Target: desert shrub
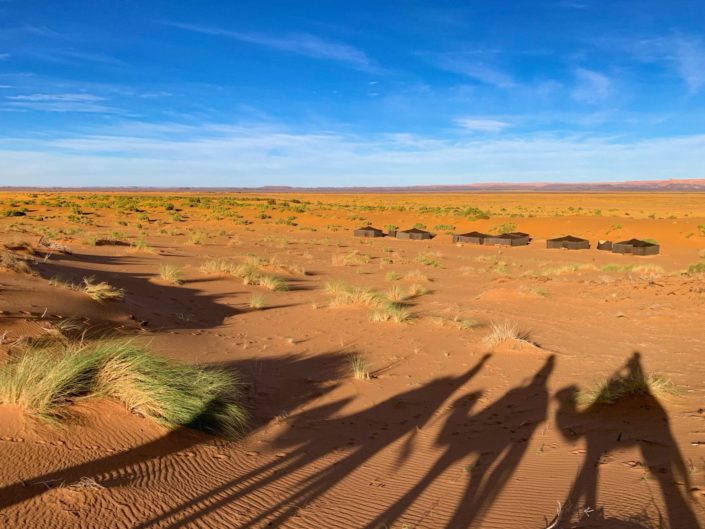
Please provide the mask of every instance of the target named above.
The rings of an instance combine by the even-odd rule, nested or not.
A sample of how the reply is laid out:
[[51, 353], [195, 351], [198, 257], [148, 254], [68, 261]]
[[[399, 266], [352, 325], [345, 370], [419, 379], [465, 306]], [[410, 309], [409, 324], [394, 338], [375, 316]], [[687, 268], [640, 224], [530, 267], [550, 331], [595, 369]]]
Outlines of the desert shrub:
[[70, 406], [79, 398], [104, 397], [118, 400], [130, 410], [149, 417], [169, 428], [192, 427], [235, 437], [244, 431], [246, 412], [236, 401], [239, 384], [237, 377], [227, 372], [167, 360], [130, 341], [120, 340], [101, 340], [85, 345], [72, 344], [15, 351], [0, 368], [0, 403], [21, 406], [28, 415], [50, 422], [57, 422], [70, 416]]
[[265, 298], [262, 294], [256, 293], [251, 296], [249, 303], [249, 307], [254, 310], [260, 310], [266, 306], [266, 302]]
[[691, 264], [688, 268], [688, 269], [687, 273], [691, 275], [702, 273], [705, 273], [705, 263], [699, 262], [701, 263]]
[[431, 281], [429, 277], [420, 271], [415, 270], [407, 273], [403, 278], [404, 280], [408, 281], [423, 282], [427, 282]]
[[398, 303], [387, 300], [385, 300], [376, 308], [372, 312], [370, 316], [371, 321], [382, 322], [391, 321], [397, 323], [401, 323], [405, 322], [411, 318], [411, 312]]
[[660, 374], [647, 374], [639, 369], [629, 372], [625, 375], [599, 380], [590, 387], [579, 392], [577, 396], [577, 403], [582, 406], [587, 407], [594, 405], [606, 405], [613, 404], [623, 398], [635, 395], [661, 395], [676, 394], [680, 391], [670, 379]]
[[385, 295], [387, 299], [393, 302], [401, 302], [408, 298], [408, 294], [402, 290], [400, 286], [395, 284], [389, 289], [387, 291]]
[[507, 321], [500, 323], [493, 323], [490, 329], [490, 333], [484, 338], [483, 342], [485, 346], [492, 348], [508, 340], [517, 341], [528, 342], [530, 334], [526, 331], [521, 331], [516, 324]]
[[18, 256], [11, 252], [2, 250], [4, 251], [0, 251], [0, 269], [21, 273], [29, 274], [31, 273], [31, 269], [26, 260]]
[[285, 279], [276, 276], [270, 275], [259, 275], [256, 284], [263, 287], [273, 291], [285, 291], [289, 290], [289, 285]]
[[415, 261], [426, 266], [436, 267], [440, 267], [440, 255], [436, 252], [425, 252], [418, 254]]
[[92, 299], [96, 301], [105, 301], [109, 300], [116, 301], [120, 301], [124, 299], [124, 290], [113, 286], [106, 282], [95, 282], [94, 278], [90, 277], [83, 278], [83, 284], [80, 288], [80, 290], [87, 294]]
[[428, 289], [422, 285], [418, 284], [411, 284], [408, 289], [408, 293], [407, 298], [413, 298], [418, 297], [424, 295], [428, 293]]
[[382, 296], [368, 288], [350, 285], [342, 281], [332, 281], [325, 284], [325, 292], [333, 296], [332, 305], [342, 305], [359, 304], [367, 306], [372, 306], [378, 304], [382, 300]]
[[159, 275], [161, 279], [168, 282], [172, 284], [181, 284], [181, 278], [182, 274], [180, 268], [174, 265], [165, 264], [160, 266], [159, 271]]
[[354, 378], [360, 380], [370, 380], [370, 375], [367, 366], [365, 356], [359, 353], [354, 353], [349, 356], [350, 365]]

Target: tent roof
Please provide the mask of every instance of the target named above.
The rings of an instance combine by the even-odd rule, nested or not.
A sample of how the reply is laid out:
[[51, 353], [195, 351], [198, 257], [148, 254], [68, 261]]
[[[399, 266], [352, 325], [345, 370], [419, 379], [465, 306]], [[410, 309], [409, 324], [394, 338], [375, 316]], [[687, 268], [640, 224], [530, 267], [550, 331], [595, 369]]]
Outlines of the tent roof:
[[570, 235], [566, 235], [568, 236], [559, 237], [557, 238], [549, 239], [549, 241], [560, 242], [585, 242], [588, 240]]
[[490, 237], [504, 239], [515, 239], [528, 236], [528, 234], [520, 232], [511, 232], [509, 233], [505, 233], [498, 235], [492, 235], [488, 237]]
[[403, 233], [413, 233], [426, 234], [430, 234], [430, 232], [416, 228], [410, 228], [412, 229], [404, 230], [403, 229]]
[[467, 237], [484, 238], [489, 237], [489, 235], [475, 231], [456, 235], [458, 236]]
[[639, 247], [651, 246], [655, 246], [655, 244], [645, 241], [637, 239], [629, 239], [631, 240], [622, 241], [616, 244], [625, 245], [627, 245]]
[[358, 231], [363, 230], [367, 231], [371, 231], [382, 232], [382, 230], [371, 226], [366, 226], [364, 227], [358, 228]]

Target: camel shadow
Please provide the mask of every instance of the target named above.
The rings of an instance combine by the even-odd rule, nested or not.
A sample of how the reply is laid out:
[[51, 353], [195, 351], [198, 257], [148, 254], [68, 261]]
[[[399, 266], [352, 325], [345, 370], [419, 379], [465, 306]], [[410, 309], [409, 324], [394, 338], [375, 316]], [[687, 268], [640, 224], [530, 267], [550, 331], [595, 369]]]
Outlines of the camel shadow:
[[[558, 392], [556, 396], [560, 404], [556, 416], [556, 422], [562, 434], [573, 443], [581, 436], [586, 443], [586, 452], [583, 464], [577, 475], [564, 503], [570, 506], [562, 516], [566, 521], [578, 516], [577, 527], [595, 527], [599, 525], [581, 525], [585, 523], [609, 523], [600, 506], [598, 492], [600, 470], [605, 457], [615, 450], [631, 446], [638, 447], [643, 459], [641, 465], [649, 478], [656, 482], [663, 498], [666, 509], [666, 513], [660, 513], [664, 526], [681, 529], [697, 529], [701, 527], [693, 511], [694, 502], [690, 494], [690, 478], [685, 463], [671, 431], [667, 413], [651, 390], [642, 366], [640, 352], [634, 352], [622, 369], [618, 371], [608, 380], [594, 400], [586, 409], [578, 410], [577, 403], [578, 388], [570, 385]], [[620, 394], [626, 386], [637, 389], [611, 403], [611, 396]], [[586, 509], [595, 511], [588, 517], [580, 516]]]

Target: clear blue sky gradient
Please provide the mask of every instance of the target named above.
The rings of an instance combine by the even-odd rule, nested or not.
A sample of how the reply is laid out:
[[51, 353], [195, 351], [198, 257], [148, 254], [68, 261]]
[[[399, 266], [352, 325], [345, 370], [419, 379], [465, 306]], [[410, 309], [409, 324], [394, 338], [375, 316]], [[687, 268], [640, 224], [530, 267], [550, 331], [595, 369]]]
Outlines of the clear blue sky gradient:
[[66, 1], [0, 0], [0, 185], [311, 186], [454, 184], [493, 181], [595, 181], [705, 177], [705, 8], [702, 1], [592, 0], [519, 1], [208, 1]]

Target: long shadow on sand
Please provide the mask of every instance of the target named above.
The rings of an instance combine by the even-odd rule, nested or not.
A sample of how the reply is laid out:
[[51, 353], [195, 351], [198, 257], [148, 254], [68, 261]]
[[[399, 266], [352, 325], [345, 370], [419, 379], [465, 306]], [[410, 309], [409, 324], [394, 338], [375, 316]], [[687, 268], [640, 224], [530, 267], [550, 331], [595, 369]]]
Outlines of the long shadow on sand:
[[[187, 526], [212, 513], [263, 487], [280, 482], [304, 467], [325, 467], [287, 490], [281, 502], [261, 510], [250, 520], [239, 523], [238, 527], [245, 528], [266, 524], [271, 527], [280, 527], [296, 513], [300, 506], [315, 499], [344, 479], [392, 443], [406, 439], [406, 445], [398, 460], [401, 465], [412, 455], [413, 437], [418, 427], [428, 422], [447, 399], [481, 370], [490, 355], [486, 355], [475, 366], [459, 376], [438, 378], [418, 388], [404, 392], [363, 411], [341, 416], [337, 415], [350, 401], [345, 399], [300, 413], [292, 417], [289, 430], [274, 445], [283, 448], [296, 447], [282, 457], [237, 478], [139, 525], [140, 529], [157, 526], [174, 528]], [[333, 464], [324, 466], [324, 459], [347, 445], [351, 452]], [[336, 435], [316, 436], [310, 425], [315, 422]]]
[[[666, 513], [658, 513], [663, 527], [682, 529], [697, 529], [701, 528], [693, 511], [694, 502], [690, 496], [691, 485], [687, 469], [670, 429], [667, 413], [658, 400], [648, 389], [639, 394], [623, 398], [612, 404], [593, 404], [583, 411], [579, 411], [576, 406], [577, 386], [570, 386], [558, 392], [557, 397], [560, 403], [556, 418], [557, 424], [564, 436], [574, 442], [579, 437], [585, 438], [586, 450], [584, 462], [564, 503], [566, 507], [560, 518], [567, 521], [576, 516], [582, 519], [574, 527], [627, 527], [627, 523], [607, 519], [599, 507], [598, 498], [599, 472], [604, 458], [614, 450], [636, 445], [641, 452], [645, 469], [658, 485], [666, 506]], [[640, 353], [634, 352], [622, 369], [614, 374], [607, 382], [600, 396], [612, 394], [627, 381], [640, 387], [647, 388]]]
[[528, 447], [529, 441], [538, 426], [546, 420], [549, 397], [547, 386], [547, 380], [554, 368], [555, 358], [551, 356], [529, 382], [507, 392], [504, 396], [477, 413], [471, 413], [480, 393], [474, 392], [461, 397], [454, 402], [452, 410], [439, 435], [436, 444], [444, 449], [434, 465], [416, 485], [366, 527], [373, 528], [390, 527], [441, 475], [473, 454], [478, 455], [475, 464], [469, 472], [470, 476], [464, 494], [446, 527], [455, 528], [479, 527], [484, 514], [491, 506], [519, 464]]
[[[42, 276], [48, 279], [58, 277], [65, 281], [80, 285], [84, 277], [91, 276], [97, 281], [104, 281], [126, 291], [125, 301], [121, 306], [126, 313], [134, 315], [135, 319], [144, 322], [151, 329], [167, 330], [178, 329], [210, 329], [223, 324], [226, 319], [241, 312], [236, 308], [223, 303], [222, 299], [238, 292], [226, 292], [215, 294], [208, 294], [197, 288], [191, 288], [186, 285], [172, 285], [153, 281], [158, 275], [156, 261], [146, 260], [137, 256], [119, 256], [79, 255], [62, 255], [55, 260], [39, 264], [37, 268]], [[145, 266], [154, 266], [154, 272], [131, 271], [127, 272], [113, 270], [130, 266], [144, 269]], [[111, 266], [111, 270], [96, 269], [95, 266]]]
[[[257, 410], [251, 417], [250, 428], [255, 429], [270, 421], [276, 415], [286, 414], [324, 395], [337, 387], [332, 381], [339, 380], [342, 372], [349, 362], [346, 354], [330, 353], [309, 357], [293, 355], [277, 358], [256, 359], [234, 363], [223, 367], [235, 370], [248, 378], [250, 385], [248, 406]], [[65, 468], [23, 480], [0, 488], [0, 511], [39, 496], [48, 490], [42, 483], [61, 482], [74, 482], [85, 476], [90, 476], [109, 487], [111, 482], [122, 477], [139, 474], [139, 468], [153, 460], [167, 458], [202, 444], [213, 442], [216, 438], [185, 426], [170, 432], [164, 436], [146, 444], [100, 459]], [[192, 424], [198, 424], [201, 417], [194, 417]]]

